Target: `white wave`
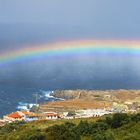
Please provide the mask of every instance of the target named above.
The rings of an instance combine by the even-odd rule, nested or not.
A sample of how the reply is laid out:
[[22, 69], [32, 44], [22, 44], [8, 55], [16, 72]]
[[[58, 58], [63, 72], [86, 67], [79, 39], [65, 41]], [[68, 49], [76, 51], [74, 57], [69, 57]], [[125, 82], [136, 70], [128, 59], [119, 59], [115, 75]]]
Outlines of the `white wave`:
[[[46, 100], [52, 101], [59, 100], [63, 100], [65, 99], [55, 97], [50, 94], [54, 92], [55, 91], [51, 91], [39, 90], [39, 94], [40, 100], [42, 98]], [[23, 102], [18, 102], [18, 103], [17, 109], [20, 110], [32, 110], [30, 109], [34, 106], [38, 106], [38, 104]]]
[[28, 106], [17, 106], [17, 109], [20, 110], [30, 110], [26, 107]]
[[38, 104], [28, 103], [23, 102], [19, 102], [17, 108], [19, 110], [29, 110], [34, 106], [38, 106]]
[[43, 94], [44, 98], [48, 100], [63, 100], [65, 99], [55, 97], [49, 94], [54, 93], [54, 91], [48, 91], [40, 90], [41, 94]]

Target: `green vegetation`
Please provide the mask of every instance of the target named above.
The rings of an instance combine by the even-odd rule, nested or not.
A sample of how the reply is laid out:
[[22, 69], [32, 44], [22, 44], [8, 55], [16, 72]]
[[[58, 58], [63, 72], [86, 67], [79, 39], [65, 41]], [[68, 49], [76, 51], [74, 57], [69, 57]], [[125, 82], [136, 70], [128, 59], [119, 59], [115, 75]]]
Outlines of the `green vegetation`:
[[138, 114], [129, 115], [127, 114], [120, 114], [108, 115], [99, 119], [79, 119], [67, 120], [47, 121], [39, 121], [27, 123], [23, 122], [17, 122], [10, 124], [5, 125], [5, 126], [0, 128], [0, 139], [3, 140], [140, 140], [140, 113]]

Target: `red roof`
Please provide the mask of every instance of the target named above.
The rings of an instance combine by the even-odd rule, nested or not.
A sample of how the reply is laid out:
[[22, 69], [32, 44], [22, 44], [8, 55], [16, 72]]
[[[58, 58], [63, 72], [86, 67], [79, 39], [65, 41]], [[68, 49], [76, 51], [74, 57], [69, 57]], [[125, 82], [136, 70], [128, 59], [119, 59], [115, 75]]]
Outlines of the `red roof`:
[[27, 116], [32, 117], [38, 117], [40, 115], [33, 113], [31, 113]]
[[22, 118], [22, 116], [17, 112], [12, 112], [12, 113], [7, 115], [8, 117], [15, 118]]
[[25, 110], [24, 112], [24, 110], [20, 112], [24, 113], [22, 114], [29, 115], [30, 113], [30, 112]]
[[21, 111], [22, 113], [28, 116], [33, 117], [37, 117], [39, 115], [32, 112], [26, 111]]
[[26, 111], [16, 111], [18, 112], [13, 112], [7, 115], [8, 117], [13, 118], [21, 118], [25, 115], [31, 117], [37, 117], [38, 115], [32, 112]]
[[58, 116], [58, 114], [54, 112], [45, 112], [45, 114], [44, 112], [45, 116]]

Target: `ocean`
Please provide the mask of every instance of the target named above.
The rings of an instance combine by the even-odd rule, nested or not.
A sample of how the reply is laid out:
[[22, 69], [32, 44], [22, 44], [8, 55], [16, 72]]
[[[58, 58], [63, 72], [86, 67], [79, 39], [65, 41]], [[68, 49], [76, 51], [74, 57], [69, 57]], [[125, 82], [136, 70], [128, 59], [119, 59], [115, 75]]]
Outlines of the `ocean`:
[[36, 106], [36, 95], [35, 97], [36, 93], [38, 97], [38, 103], [43, 102], [52, 101], [61, 100], [63, 99], [56, 98], [50, 95], [53, 91], [38, 90], [34, 88], [35, 89], [29, 88], [23, 88], [25, 89], [19, 88], [19, 90], [16, 86], [16, 88], [12, 87], [0, 87], [0, 117], [1, 117], [6, 114], [17, 110], [27, 110], [29, 106], [31, 109], [35, 104]]

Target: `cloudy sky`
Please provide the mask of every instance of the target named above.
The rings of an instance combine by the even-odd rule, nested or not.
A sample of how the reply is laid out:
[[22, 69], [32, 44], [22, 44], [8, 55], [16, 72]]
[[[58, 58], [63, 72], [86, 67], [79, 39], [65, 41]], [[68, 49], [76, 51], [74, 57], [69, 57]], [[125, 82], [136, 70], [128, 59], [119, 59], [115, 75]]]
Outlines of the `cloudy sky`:
[[[0, 0], [0, 51], [5, 51], [10, 48], [11, 50], [15, 47], [23, 47], [30, 44], [42, 43], [52, 41], [72, 39], [131, 39], [129, 40], [140, 39], [140, 0]], [[0, 83], [7, 84], [7, 80], [11, 84], [17, 83], [18, 84], [21, 82], [22, 87], [24, 84], [28, 85], [33, 82], [43, 81], [44, 85], [47, 83], [56, 88], [65, 87], [64, 82], [67, 87], [91, 88], [94, 86], [96, 89], [96, 84], [100, 87], [101, 83], [110, 85], [112, 83], [116, 87], [120, 82], [119, 87], [130, 87], [132, 79], [140, 76], [139, 72], [140, 70], [139, 63], [139, 59], [135, 58], [117, 58], [113, 59], [109, 57], [105, 58], [94, 58], [89, 56], [88, 58], [55, 60], [31, 62], [10, 65], [9, 67], [0, 68], [0, 74], [1, 78]], [[31, 80], [31, 76], [37, 78], [36, 80]], [[140, 84], [139, 77], [138, 81], [136, 85]]]
[[[42, 34], [48, 36], [46, 32], [51, 32], [50, 34], [51, 38], [64, 38], [64, 36], [73, 38], [130, 38], [134, 38], [138, 39], [140, 36], [140, 27], [139, 29], [140, 21], [140, 15], [139, 17], [140, 10], [139, 6], [140, 2], [139, 0], [0, 0], [0, 23], [2, 29], [2, 25], [10, 24], [9, 29], [11, 24], [21, 25], [24, 30], [24, 35], [26, 30], [29, 32], [29, 28], [35, 28], [34, 33]], [[7, 31], [1, 29], [0, 36], [4, 33], [12, 33], [12, 29]], [[57, 34], [53, 34], [54, 30]], [[20, 28], [21, 31], [21, 27]]]

